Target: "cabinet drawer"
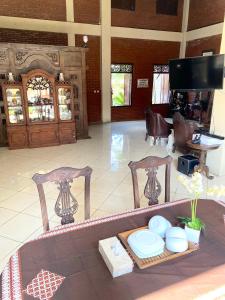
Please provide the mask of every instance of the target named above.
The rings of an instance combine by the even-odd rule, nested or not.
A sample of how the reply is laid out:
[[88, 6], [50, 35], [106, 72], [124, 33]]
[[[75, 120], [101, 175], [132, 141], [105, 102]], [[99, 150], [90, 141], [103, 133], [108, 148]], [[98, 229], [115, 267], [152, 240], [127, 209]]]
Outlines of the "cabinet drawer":
[[63, 123], [59, 124], [59, 136], [60, 142], [61, 144], [74, 143], [76, 142], [76, 134], [75, 123], [73, 122], [69, 123]]
[[14, 149], [27, 148], [28, 146], [28, 142], [27, 131], [25, 126], [17, 126], [19, 127], [14, 128], [16, 127], [11, 128], [7, 128], [8, 140], [9, 147], [10, 149]]
[[37, 147], [50, 146], [57, 145], [59, 144], [58, 125], [54, 124], [56, 125], [47, 126], [43, 125], [44, 126], [39, 125], [37, 126], [33, 126], [28, 129], [29, 133], [29, 143], [30, 147]]

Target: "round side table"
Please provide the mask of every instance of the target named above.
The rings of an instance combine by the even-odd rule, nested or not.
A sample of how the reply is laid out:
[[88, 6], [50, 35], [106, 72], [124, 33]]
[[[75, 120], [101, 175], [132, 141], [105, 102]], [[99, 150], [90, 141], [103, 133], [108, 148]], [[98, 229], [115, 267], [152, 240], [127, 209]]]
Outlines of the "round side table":
[[199, 163], [199, 165], [195, 166], [194, 171], [197, 171], [201, 173], [205, 173], [205, 174], [208, 179], [212, 179], [215, 177], [209, 175], [209, 169], [207, 165], [206, 167], [206, 157], [207, 151], [211, 150], [215, 150], [219, 148], [220, 145], [213, 145], [197, 144], [192, 143], [192, 141], [190, 140], [186, 143], [189, 148], [196, 151], [196, 150], [200, 152]]

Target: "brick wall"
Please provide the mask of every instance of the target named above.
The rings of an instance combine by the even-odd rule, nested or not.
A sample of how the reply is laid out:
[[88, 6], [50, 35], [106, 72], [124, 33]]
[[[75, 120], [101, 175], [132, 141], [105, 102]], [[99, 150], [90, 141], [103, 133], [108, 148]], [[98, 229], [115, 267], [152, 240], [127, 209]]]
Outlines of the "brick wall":
[[[100, 37], [94, 36], [89, 36], [88, 46], [89, 50], [87, 53], [86, 57], [88, 69], [87, 72], [87, 106], [88, 118], [88, 122], [91, 123], [101, 122], [101, 93], [100, 88], [101, 84], [100, 75]], [[82, 46], [83, 43], [81, 35], [76, 35], [76, 46]]]
[[100, 1], [98, 0], [74, 0], [74, 16], [75, 22], [93, 24], [99, 24], [100, 22]]
[[192, 30], [198, 28], [211, 25], [222, 22], [224, 21], [225, 5], [225, 0], [190, 0], [189, 21], [188, 26], [188, 30]]
[[[152, 85], [152, 78], [153, 64], [158, 63], [160, 64], [167, 63], [169, 59], [178, 57], [180, 44], [172, 42], [164, 42], [127, 39], [113, 38], [112, 41], [112, 63], [132, 63], [134, 66], [132, 92], [132, 107], [126, 107], [112, 108], [112, 121], [144, 119], [144, 110], [151, 103]], [[95, 36], [89, 36], [89, 43], [88, 41], [89, 50], [87, 54], [87, 63], [88, 67], [87, 74], [87, 101], [88, 119], [89, 123], [101, 122], [101, 92], [97, 93], [95, 91], [100, 90], [101, 83], [100, 70], [100, 38]], [[149, 78], [149, 88], [145, 89], [137, 89], [137, 78]], [[166, 115], [168, 111], [168, 105], [163, 105], [159, 106], [155, 105], [152, 110], [159, 112], [164, 115]], [[82, 35], [76, 35], [76, 46], [82, 46]]]
[[51, 20], [66, 21], [66, 0], [29, 0], [0, 0], [0, 15], [4, 16], [8, 16], [28, 18], [42, 19]]
[[[164, 64], [168, 63], [168, 60], [172, 58], [177, 58], [179, 54], [180, 43], [174, 42], [151, 41], [130, 39], [112, 38], [112, 63], [132, 63], [134, 67], [133, 72], [132, 95], [132, 105], [129, 107], [117, 107], [112, 108], [112, 120], [115, 121], [127, 120], [144, 119], [144, 109], [151, 104], [153, 69], [153, 64]], [[149, 78], [149, 88], [137, 88], [137, 78]], [[166, 115], [168, 111], [168, 105], [154, 105], [153, 110], [162, 114]]]
[[156, 14], [156, 0], [136, 0], [136, 6], [135, 11], [122, 10], [118, 9], [112, 9], [112, 26], [129, 27], [135, 28], [150, 29], [168, 31], [181, 31], [182, 18], [183, 8], [183, 0], [179, 0], [178, 5], [178, 15], [176, 16], [164, 15]]
[[0, 27], [0, 42], [13, 43], [28, 43], [33, 44], [54, 45], [63, 45], [67, 46], [68, 45], [68, 41], [67, 34], [63, 33], [40, 32], [38, 31], [19, 30], [7, 29], [1, 29]]
[[190, 41], [187, 43], [186, 52], [186, 57], [200, 56], [202, 55], [202, 51], [211, 50], [213, 50], [214, 54], [219, 54], [220, 52], [220, 47], [222, 35], [216, 35], [214, 36], [213, 36], [196, 40]]

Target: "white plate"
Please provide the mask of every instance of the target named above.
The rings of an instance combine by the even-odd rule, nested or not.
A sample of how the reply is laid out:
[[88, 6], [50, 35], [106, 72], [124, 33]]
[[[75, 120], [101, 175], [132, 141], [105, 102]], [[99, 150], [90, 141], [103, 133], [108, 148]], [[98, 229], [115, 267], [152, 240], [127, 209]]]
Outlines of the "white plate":
[[147, 229], [142, 229], [144, 230], [139, 230], [131, 234], [128, 238], [128, 243], [136, 255], [141, 258], [145, 258], [161, 254], [164, 250], [165, 243], [161, 237], [157, 234]]

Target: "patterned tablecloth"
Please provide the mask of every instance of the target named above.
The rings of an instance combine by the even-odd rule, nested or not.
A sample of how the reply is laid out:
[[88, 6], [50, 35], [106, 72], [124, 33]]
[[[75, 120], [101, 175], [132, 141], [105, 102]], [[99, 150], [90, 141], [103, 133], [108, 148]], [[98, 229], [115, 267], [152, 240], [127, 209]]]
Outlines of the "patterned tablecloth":
[[187, 199], [162, 205], [158, 205], [150, 208], [141, 209], [113, 216], [85, 222], [81, 224], [72, 224], [61, 227], [47, 233], [21, 247], [16, 254], [12, 256], [8, 264], [1, 275], [1, 288], [2, 300], [29, 300], [33, 299], [46, 300], [52, 299], [59, 300], [78, 300], [83, 299], [94, 300], [101, 299], [106, 300], [155, 299], [159, 300], [180, 299], [225, 299], [225, 228], [224, 224], [225, 206], [218, 201], [206, 200], [199, 200], [198, 213], [199, 217], [203, 219], [206, 225], [206, 233], [201, 236], [200, 249], [189, 255], [142, 270], [135, 267], [132, 273], [113, 279], [98, 251], [98, 240], [116, 235], [120, 232], [146, 225], [151, 216], [160, 214], [169, 219], [173, 224], [176, 220], [176, 216], [188, 215], [190, 210], [190, 203]]

